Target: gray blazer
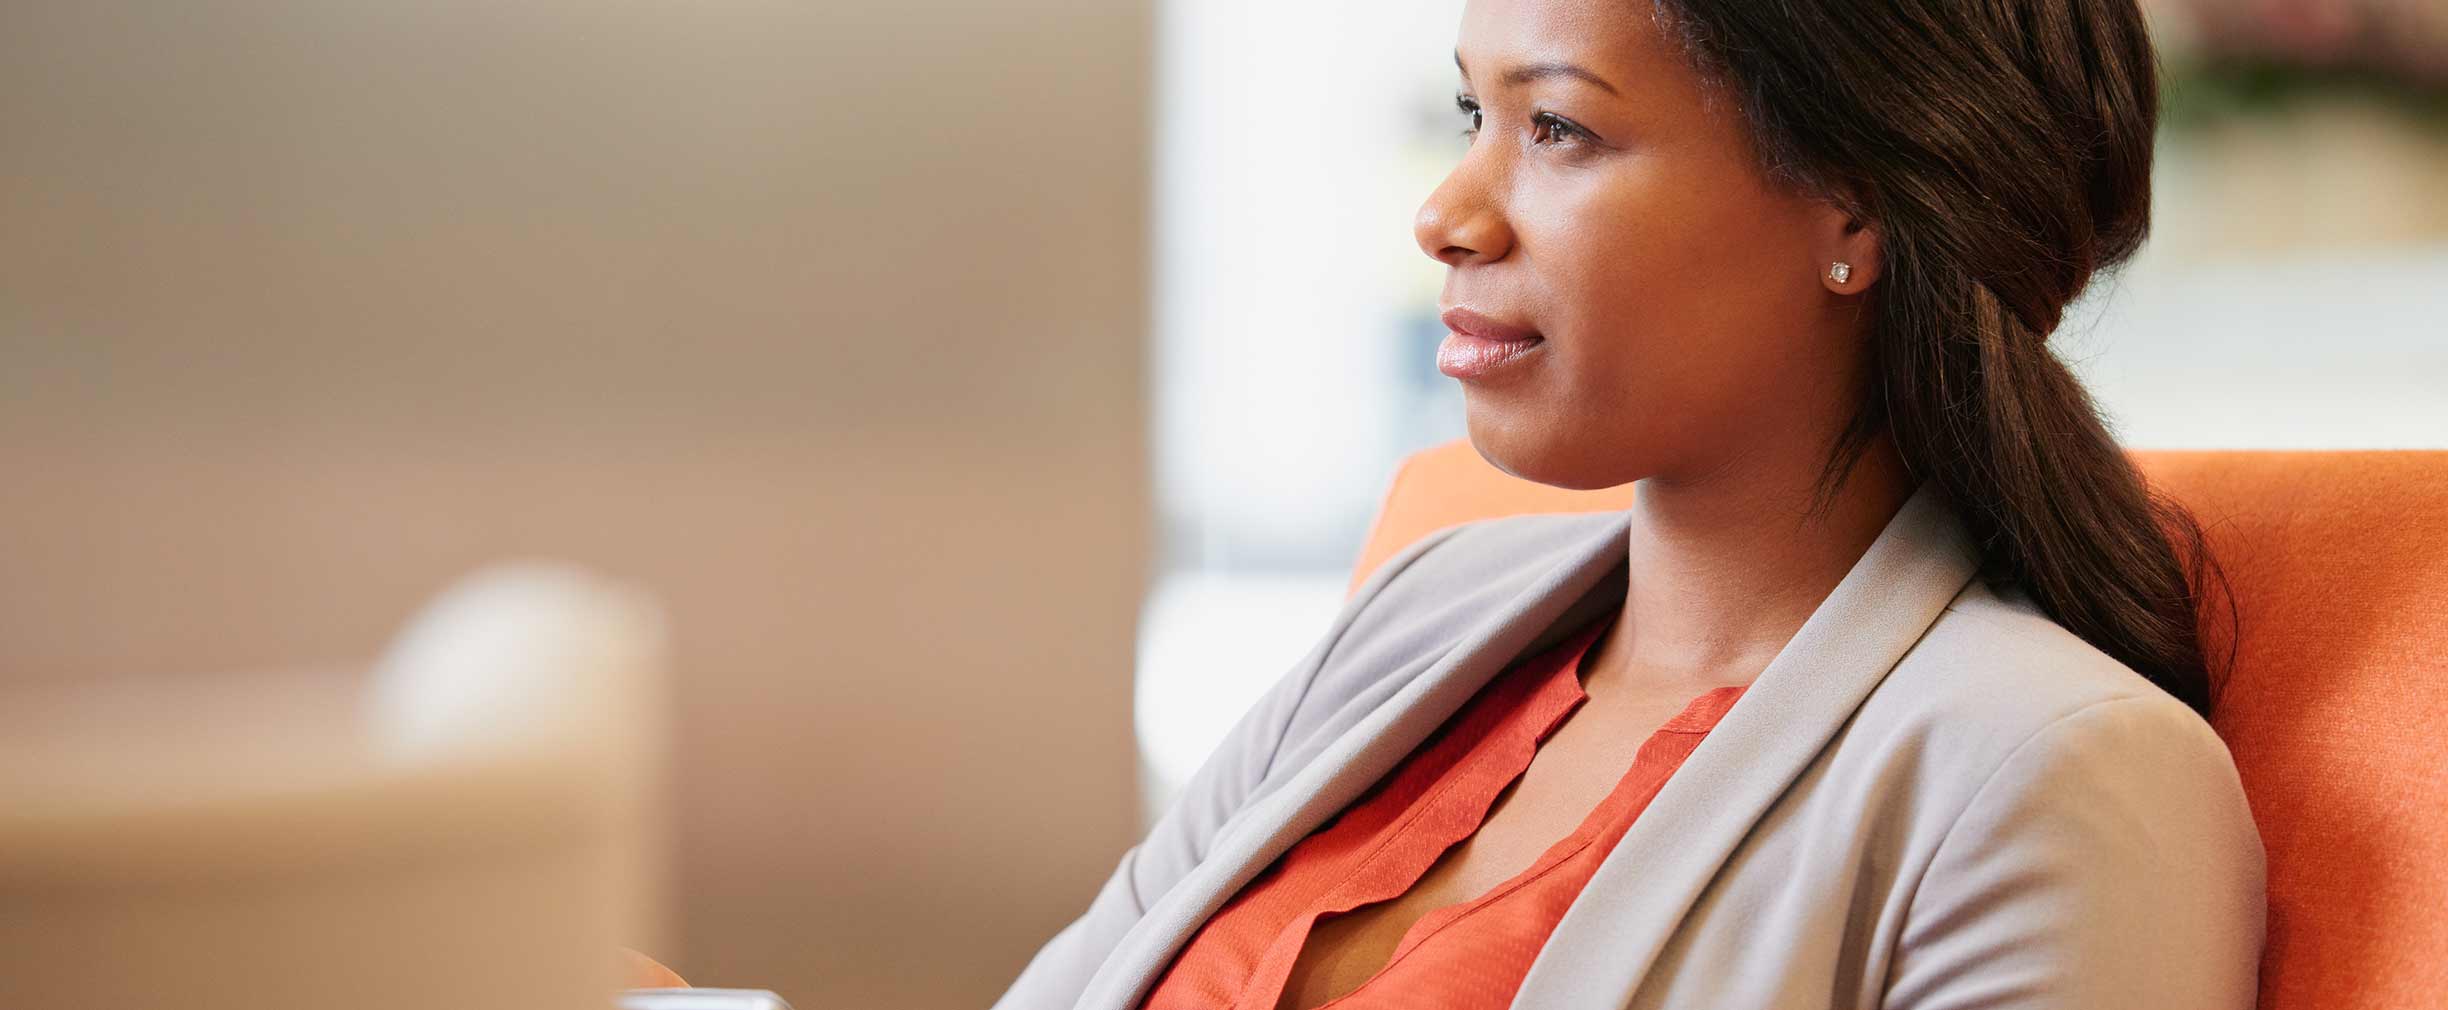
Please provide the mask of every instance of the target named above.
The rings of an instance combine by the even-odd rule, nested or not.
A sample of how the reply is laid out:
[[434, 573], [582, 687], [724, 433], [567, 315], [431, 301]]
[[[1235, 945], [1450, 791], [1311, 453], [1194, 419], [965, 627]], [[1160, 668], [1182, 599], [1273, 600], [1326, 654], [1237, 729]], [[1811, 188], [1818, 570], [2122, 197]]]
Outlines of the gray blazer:
[[[1980, 556], [1951, 507], [1927, 485], [1916, 491], [1850, 571], [1667, 783], [1595, 873], [1539, 953], [1511, 1006], [1520, 1010], [1816, 1008], [2252, 1008], [2265, 924], [2263, 849], [2227, 747], [2193, 711], [2046, 617], [2020, 592], [2000, 593], [1973, 576]], [[1248, 880], [1375, 783], [1495, 673], [1622, 604], [1628, 512], [1520, 515], [1446, 527], [1393, 557], [1352, 595], [1321, 641], [1242, 718], [1080, 916], [1047, 942], [995, 1006], [999, 1010], [1125, 1010], [1144, 997], [1182, 943]]]

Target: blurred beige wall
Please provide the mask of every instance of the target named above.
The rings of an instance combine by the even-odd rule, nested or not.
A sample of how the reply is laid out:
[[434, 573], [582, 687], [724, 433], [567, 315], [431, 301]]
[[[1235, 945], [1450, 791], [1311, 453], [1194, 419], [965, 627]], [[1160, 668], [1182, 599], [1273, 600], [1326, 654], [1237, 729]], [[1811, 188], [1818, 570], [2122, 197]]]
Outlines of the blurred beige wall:
[[1131, 0], [838, 4], [20, 0], [0, 7], [0, 601], [0, 677], [26, 679], [364, 663], [425, 596], [482, 561], [525, 554], [572, 558], [655, 590], [674, 613], [679, 667], [670, 930], [642, 939], [697, 982], [775, 987], [802, 1008], [982, 1006], [1087, 898], [1134, 835], [1128, 682], [1148, 536], [1143, 391], [1148, 12]]

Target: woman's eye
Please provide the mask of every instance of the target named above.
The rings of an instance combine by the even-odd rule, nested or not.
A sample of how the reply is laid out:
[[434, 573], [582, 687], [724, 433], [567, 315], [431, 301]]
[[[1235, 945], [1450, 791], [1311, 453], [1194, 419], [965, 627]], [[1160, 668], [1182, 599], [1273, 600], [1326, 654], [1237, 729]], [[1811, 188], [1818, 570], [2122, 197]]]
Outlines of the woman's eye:
[[1533, 116], [1534, 138], [1539, 142], [1551, 143], [1569, 139], [1574, 140], [1587, 139], [1588, 134], [1575, 125], [1551, 113], [1541, 112]]
[[1482, 113], [1478, 103], [1468, 98], [1457, 96], [1456, 101], [1457, 108], [1469, 119], [1469, 124], [1461, 133], [1466, 138], [1473, 137], [1480, 130], [1482, 123]]

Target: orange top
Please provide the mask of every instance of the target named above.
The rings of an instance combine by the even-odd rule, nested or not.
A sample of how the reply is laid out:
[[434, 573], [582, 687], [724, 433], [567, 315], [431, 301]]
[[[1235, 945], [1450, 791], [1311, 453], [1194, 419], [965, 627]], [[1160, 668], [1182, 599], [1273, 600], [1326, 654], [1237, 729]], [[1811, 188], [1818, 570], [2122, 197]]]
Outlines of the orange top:
[[[1218, 910], [1184, 946], [1143, 1004], [1144, 1010], [1274, 1010], [1312, 925], [1321, 919], [1403, 895], [1449, 848], [1476, 831], [1496, 797], [1526, 771], [1538, 747], [1586, 699], [1579, 678], [1580, 660], [1609, 623], [1610, 617], [1493, 679], [1384, 778], [1327, 824], [1291, 848]], [[1408, 929], [1384, 966], [1352, 992], [1321, 1005], [1340, 1009], [1437, 1007], [1441, 1010], [1499, 1010], [1508, 1006], [1537, 953], [1581, 888], [1660, 788], [1743, 692], [1738, 684], [1701, 693], [1643, 743], [1628, 771], [1577, 827], [1516, 875], [1469, 901], [1429, 911]]]

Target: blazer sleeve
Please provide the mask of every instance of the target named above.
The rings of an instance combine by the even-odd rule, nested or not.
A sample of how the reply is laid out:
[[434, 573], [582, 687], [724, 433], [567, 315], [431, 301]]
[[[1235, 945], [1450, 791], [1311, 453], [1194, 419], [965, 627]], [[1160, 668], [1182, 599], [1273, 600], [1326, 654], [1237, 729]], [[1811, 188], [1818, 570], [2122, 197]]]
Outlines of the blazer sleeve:
[[1286, 731], [1319, 672], [1357, 618], [1414, 561], [1462, 527], [1456, 525], [1429, 534], [1393, 556], [1352, 593], [1321, 640], [1246, 711], [1184, 785], [1178, 797], [1139, 842], [1125, 852], [1086, 910], [1045, 943], [995, 1005], [992, 1010], [1071, 1010], [1098, 968], [1127, 932], [1164, 893], [1204, 859], [1219, 828], [1243, 806], [1270, 771]]
[[2266, 915], [2264, 850], [2229, 752], [2207, 723], [2171, 696], [2153, 695], [2099, 700], [2054, 720], [2010, 752], [1940, 841], [1908, 906], [1882, 1005], [1890, 1010], [2063, 1010], [2134, 1007], [2168, 1010], [2250, 1010], [2255, 1006]]

